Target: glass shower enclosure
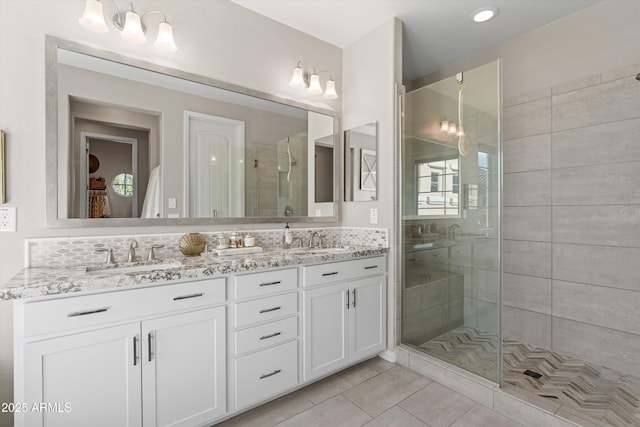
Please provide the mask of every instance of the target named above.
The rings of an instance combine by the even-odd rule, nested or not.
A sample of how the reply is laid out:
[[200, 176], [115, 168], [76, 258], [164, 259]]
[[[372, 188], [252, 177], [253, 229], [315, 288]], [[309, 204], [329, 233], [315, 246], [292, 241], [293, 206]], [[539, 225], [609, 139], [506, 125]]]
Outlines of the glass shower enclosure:
[[401, 255], [401, 343], [415, 351], [435, 357], [496, 382], [500, 381], [501, 346], [500, 341], [501, 255], [500, 241], [501, 227], [500, 202], [501, 192], [500, 96], [500, 62], [496, 61], [409, 92], [401, 97], [401, 201], [400, 205]]

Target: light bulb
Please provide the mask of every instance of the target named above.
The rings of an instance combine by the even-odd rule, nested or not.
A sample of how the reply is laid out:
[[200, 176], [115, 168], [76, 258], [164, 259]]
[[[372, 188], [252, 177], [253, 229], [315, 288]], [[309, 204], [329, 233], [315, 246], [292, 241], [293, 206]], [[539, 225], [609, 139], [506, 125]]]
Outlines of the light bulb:
[[289, 84], [292, 88], [301, 89], [305, 88], [306, 84], [305, 86], [303, 71], [301, 67], [300, 66], [296, 66], [293, 70], [292, 76], [290, 81]]
[[165, 22], [161, 22], [158, 29], [158, 33], [154, 46], [159, 50], [166, 52], [174, 52], [178, 49], [174, 41], [173, 36], [172, 27], [169, 23]]
[[138, 14], [133, 11], [127, 11], [126, 15], [124, 27], [121, 33], [122, 38], [129, 42], [136, 44], [142, 44], [146, 42], [146, 37], [143, 32], [140, 17]]
[[335, 87], [335, 81], [331, 79], [329, 79], [326, 84], [326, 88], [324, 93], [323, 98], [328, 99], [336, 99], [338, 96]]
[[499, 13], [499, 9], [495, 7], [486, 7], [475, 11], [471, 17], [474, 22], [479, 23], [485, 22], [495, 17]]
[[79, 20], [79, 23], [88, 30], [98, 33], [104, 33], [108, 32], [108, 28], [105, 23], [102, 4], [96, 0], [87, 0], [84, 13]]
[[320, 83], [318, 74], [314, 74], [310, 76], [310, 82], [308, 90], [309, 95], [310, 94], [319, 94], [323, 92]]

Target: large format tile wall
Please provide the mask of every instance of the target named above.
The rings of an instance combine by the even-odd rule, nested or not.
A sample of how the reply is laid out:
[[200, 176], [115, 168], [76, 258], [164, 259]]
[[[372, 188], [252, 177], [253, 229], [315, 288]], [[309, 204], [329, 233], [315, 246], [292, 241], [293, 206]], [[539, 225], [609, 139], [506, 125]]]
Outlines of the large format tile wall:
[[640, 82], [635, 78], [640, 69], [638, 65], [585, 78], [509, 100], [504, 105], [503, 123], [504, 161], [503, 337], [516, 339], [541, 347], [640, 376], [640, 219]]

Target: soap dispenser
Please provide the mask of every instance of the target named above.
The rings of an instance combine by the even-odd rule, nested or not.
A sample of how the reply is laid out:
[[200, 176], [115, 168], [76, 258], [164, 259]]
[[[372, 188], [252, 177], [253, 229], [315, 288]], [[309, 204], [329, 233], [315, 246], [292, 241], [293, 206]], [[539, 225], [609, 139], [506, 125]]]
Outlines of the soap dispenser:
[[293, 237], [291, 229], [288, 222], [287, 222], [283, 232], [282, 245], [283, 248], [286, 249], [290, 248], [293, 241]]

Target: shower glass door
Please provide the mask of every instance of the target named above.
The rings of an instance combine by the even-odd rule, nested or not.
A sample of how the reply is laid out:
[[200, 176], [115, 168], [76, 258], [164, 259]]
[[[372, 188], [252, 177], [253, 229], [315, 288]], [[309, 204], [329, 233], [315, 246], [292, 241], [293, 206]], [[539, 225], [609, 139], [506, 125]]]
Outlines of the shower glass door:
[[402, 266], [401, 343], [421, 352], [440, 359], [496, 382], [500, 382], [500, 312], [501, 282], [500, 239], [501, 231], [500, 208], [501, 170], [500, 117], [500, 63], [496, 61], [410, 92], [402, 96], [401, 194]]

